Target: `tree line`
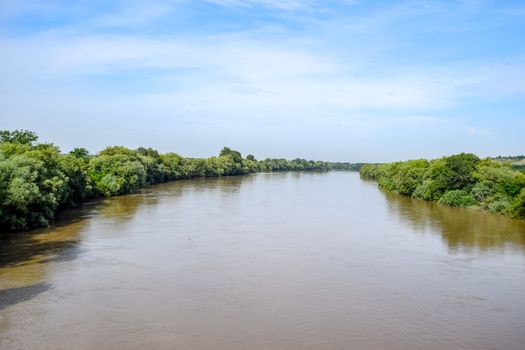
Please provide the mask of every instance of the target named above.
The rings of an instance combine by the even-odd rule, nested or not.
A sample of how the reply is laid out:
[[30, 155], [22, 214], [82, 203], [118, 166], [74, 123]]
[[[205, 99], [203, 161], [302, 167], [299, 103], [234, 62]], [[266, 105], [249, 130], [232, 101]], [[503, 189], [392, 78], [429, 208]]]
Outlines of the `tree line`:
[[96, 155], [92, 155], [84, 148], [77, 148], [67, 154], [62, 154], [58, 147], [50, 143], [38, 143], [38, 136], [33, 132], [25, 130], [5, 131], [0, 131], [0, 232], [19, 231], [48, 225], [58, 210], [75, 206], [93, 198], [131, 193], [146, 186], [181, 179], [241, 175], [259, 172], [290, 171], [357, 170], [356, 165], [345, 163], [336, 163], [298, 159], [291, 160], [270, 158], [258, 161], [252, 154], [245, 158], [237, 151], [224, 147], [218, 156], [206, 158], [188, 158], [175, 153], [161, 154], [154, 149], [141, 147], [135, 150], [120, 146], [107, 147]]
[[366, 164], [359, 170], [362, 177], [378, 181], [379, 187], [385, 190], [430, 201], [434, 201], [449, 206], [478, 208], [493, 213], [498, 213], [517, 218], [525, 219], [525, 173], [512, 169], [510, 164], [487, 159], [481, 159], [473, 154], [463, 153], [432, 160], [421, 159], [383, 164]]

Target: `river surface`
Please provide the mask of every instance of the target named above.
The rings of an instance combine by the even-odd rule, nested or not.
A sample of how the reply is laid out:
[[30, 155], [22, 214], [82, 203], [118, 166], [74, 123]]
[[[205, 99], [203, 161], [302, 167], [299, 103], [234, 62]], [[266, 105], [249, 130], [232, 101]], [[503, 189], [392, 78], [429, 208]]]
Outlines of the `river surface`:
[[123, 349], [231, 350], [432, 349], [525, 349], [525, 222], [471, 210], [450, 208], [379, 191], [375, 183], [361, 180], [356, 172], [332, 172], [328, 173], [279, 173], [174, 182], [148, 188], [136, 194], [107, 199], [66, 213], [55, 226], [0, 240], [0, 350]]

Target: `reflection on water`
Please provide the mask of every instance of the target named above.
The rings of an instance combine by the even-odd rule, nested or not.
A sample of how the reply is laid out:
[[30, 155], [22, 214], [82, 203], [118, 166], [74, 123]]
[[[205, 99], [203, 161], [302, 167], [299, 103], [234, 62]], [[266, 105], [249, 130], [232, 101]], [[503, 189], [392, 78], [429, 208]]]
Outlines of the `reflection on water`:
[[[17, 290], [22, 290], [27, 287], [30, 291], [32, 286], [39, 285], [46, 279], [47, 263], [74, 260], [80, 253], [79, 245], [80, 239], [79, 233], [87, 223], [86, 218], [69, 218], [65, 216], [60, 223], [50, 228], [5, 236], [0, 241], [0, 292], [6, 289]], [[81, 211], [74, 213], [82, 215]]]
[[[135, 194], [104, 199], [86, 205], [82, 208], [65, 211], [57, 218], [57, 222], [50, 227], [21, 233], [0, 235], [0, 275], [1, 279], [0, 291], [10, 291], [8, 295], [17, 294], [30, 296], [38, 293], [26, 293], [22, 291], [43, 291], [49, 289], [49, 285], [39, 282], [45, 279], [46, 263], [55, 262], [62, 262], [76, 259], [81, 252], [79, 245], [82, 231], [89, 223], [90, 218], [96, 216], [105, 219], [109, 222], [125, 225], [127, 221], [133, 218], [140, 206], [144, 211], [149, 207], [154, 207], [160, 198], [167, 197], [172, 199], [184, 194], [214, 190], [218, 190], [222, 193], [234, 193], [238, 191], [241, 185], [251, 183], [253, 177], [243, 177], [241, 182], [239, 177], [225, 177], [216, 179], [198, 179], [154, 186], [143, 190]], [[0, 299], [5, 298], [5, 294], [1, 294]], [[263, 176], [271, 176], [271, 174], [264, 174]]]
[[335, 172], [327, 173], [269, 173], [250, 176], [178, 181], [151, 187], [132, 195], [105, 199], [68, 212], [52, 227], [3, 238], [0, 242], [0, 350], [123, 349], [234, 350], [257, 349], [288, 350], [303, 349], [521, 349], [525, 339], [525, 223], [480, 212], [451, 208], [378, 191], [375, 183], [361, 181], [357, 173]]
[[386, 192], [384, 193], [390, 212], [401, 218], [404, 223], [409, 225], [417, 232], [433, 231], [440, 234], [452, 252], [460, 250], [478, 249], [483, 251], [512, 249], [525, 252], [525, 222], [483, 212], [469, 209], [454, 208], [434, 203]]
[[0, 290], [0, 310], [9, 306], [15, 305], [20, 302], [26, 301], [32, 298], [38, 294], [44, 292], [48, 291], [51, 287], [51, 285], [47, 283], [38, 283], [29, 286], [14, 288]]

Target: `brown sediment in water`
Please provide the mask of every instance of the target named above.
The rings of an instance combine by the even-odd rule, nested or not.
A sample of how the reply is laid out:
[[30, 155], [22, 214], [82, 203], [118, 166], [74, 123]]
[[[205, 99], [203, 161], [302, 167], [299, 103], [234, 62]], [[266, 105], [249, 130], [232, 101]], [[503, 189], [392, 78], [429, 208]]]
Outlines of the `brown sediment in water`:
[[258, 174], [253, 176], [183, 181], [154, 186], [132, 195], [110, 198], [71, 212], [53, 227], [9, 237], [0, 242], [0, 349], [230, 349], [284, 349], [520, 349], [525, 340], [525, 222], [471, 210], [457, 209], [378, 191], [375, 184], [360, 180], [356, 173], [333, 173]]

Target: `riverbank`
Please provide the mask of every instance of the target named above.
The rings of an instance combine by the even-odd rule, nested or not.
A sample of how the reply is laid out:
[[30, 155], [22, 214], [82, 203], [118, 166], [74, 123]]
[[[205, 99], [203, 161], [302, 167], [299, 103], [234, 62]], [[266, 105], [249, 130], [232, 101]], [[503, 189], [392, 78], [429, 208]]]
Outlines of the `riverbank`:
[[473, 208], [493, 213], [501, 214], [520, 219], [525, 219], [525, 174], [517, 170], [513, 170], [510, 165], [489, 159], [480, 159], [472, 154], [461, 153], [447, 157], [431, 160], [422, 159], [384, 164], [366, 164], [360, 170], [361, 176], [365, 178], [375, 180], [381, 189], [450, 206]]
[[195, 158], [184, 157], [172, 152], [163, 154], [154, 149], [141, 147], [135, 150], [120, 146], [111, 146], [92, 156], [85, 148], [77, 148], [67, 154], [62, 154], [59, 148], [49, 143], [37, 143], [38, 136], [32, 132], [19, 130], [11, 132], [3, 130], [0, 135], [0, 232], [15, 232], [46, 226], [52, 221], [58, 211], [77, 206], [87, 200], [131, 193], [150, 185], [183, 179], [214, 177], [240, 175], [269, 171], [305, 171], [358, 170], [360, 164], [341, 163], [296, 159], [292, 160], [268, 158], [263, 160], [257, 160], [252, 154], [244, 157], [240, 153], [225, 146], [217, 157]]

